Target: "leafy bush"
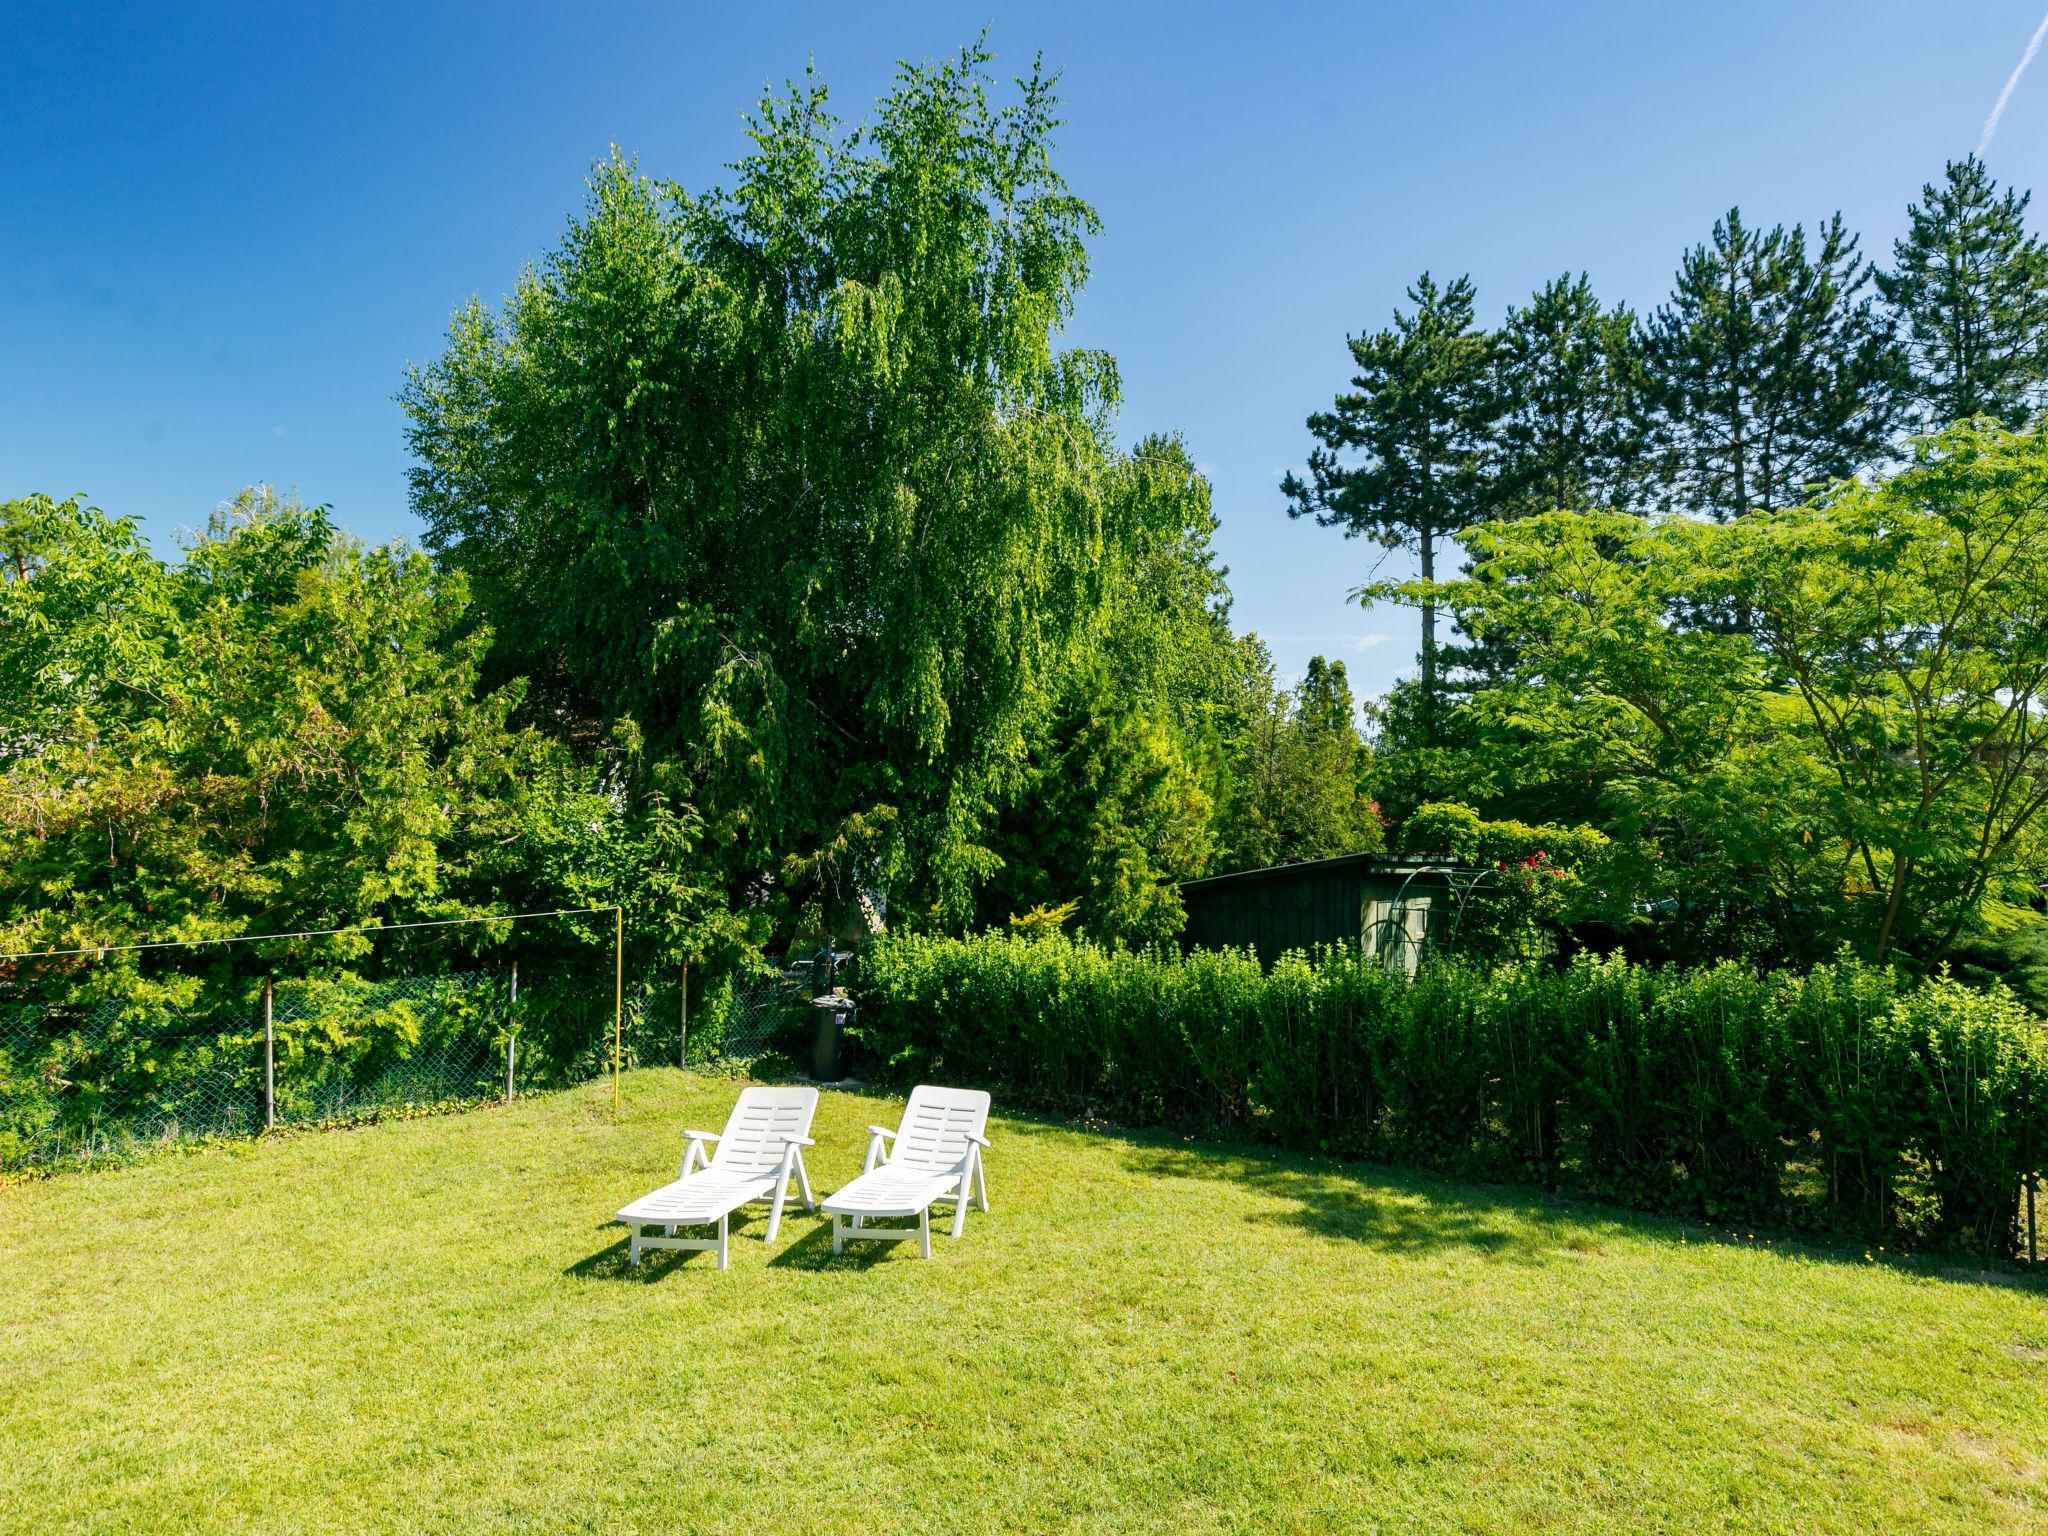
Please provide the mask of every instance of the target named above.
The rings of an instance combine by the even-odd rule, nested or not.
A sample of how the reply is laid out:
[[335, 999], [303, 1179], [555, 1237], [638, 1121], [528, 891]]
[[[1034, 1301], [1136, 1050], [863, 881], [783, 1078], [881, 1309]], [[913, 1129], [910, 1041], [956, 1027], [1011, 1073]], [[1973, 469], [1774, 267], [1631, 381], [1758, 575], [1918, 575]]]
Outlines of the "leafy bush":
[[1455, 802], [1425, 802], [1403, 824], [1401, 842], [1411, 855], [1444, 857], [1487, 872], [1467, 891], [1459, 921], [1461, 951], [1496, 957], [1534, 957], [1549, 950], [1549, 936], [1558, 928], [1592, 917], [1614, 919], [1625, 907], [1609, 867], [1610, 839], [1598, 828], [1484, 819], [1474, 808]]
[[1847, 959], [1803, 974], [1759, 972], [1732, 962], [1685, 970], [1583, 956], [1560, 968], [1432, 961], [1409, 983], [1349, 949], [1286, 956], [1268, 972], [1246, 951], [1134, 954], [1057, 935], [957, 939], [893, 934], [862, 956], [858, 1034], [875, 1075], [1001, 1086], [1039, 1104], [1106, 1108], [1131, 1119], [1239, 1128], [1289, 1145], [1415, 1161], [1479, 1176], [1518, 1179], [1693, 1218], [1862, 1233], [1874, 1240], [2010, 1256], [2024, 1240], [2017, 1218], [2023, 1178], [2048, 1164], [2048, 1031], [2006, 992], [1974, 990], [1944, 976], [1919, 982]]

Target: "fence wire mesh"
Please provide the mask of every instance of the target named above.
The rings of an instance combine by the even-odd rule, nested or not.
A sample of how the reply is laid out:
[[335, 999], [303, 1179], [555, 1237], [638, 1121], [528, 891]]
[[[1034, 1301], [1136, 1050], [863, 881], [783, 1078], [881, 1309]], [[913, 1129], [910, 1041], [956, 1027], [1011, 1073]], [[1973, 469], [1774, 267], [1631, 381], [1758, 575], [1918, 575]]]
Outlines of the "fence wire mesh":
[[[244, 955], [240, 972], [219, 956], [160, 955], [0, 969], [0, 1171], [123, 1158], [146, 1148], [213, 1137], [254, 1135], [268, 1126], [328, 1126], [400, 1111], [456, 1107], [587, 1081], [611, 1069], [616, 975], [608, 919], [573, 932], [499, 929], [487, 938], [394, 936], [360, 941], [345, 963], [321, 952], [287, 957], [264, 973]], [[836, 957], [828, 950], [803, 950], [782, 966], [735, 976], [643, 971], [623, 982], [617, 1040], [621, 1065], [746, 1066], [803, 1053], [811, 1020], [807, 999], [832, 985]]]
[[[29, 998], [0, 1003], [0, 1169], [124, 1157], [147, 1147], [210, 1137], [252, 1135], [267, 1125], [310, 1126], [347, 1122], [397, 1110], [444, 1107], [505, 1097], [508, 1089], [559, 1086], [594, 1075], [609, 1066], [610, 997], [604, 997], [602, 1030], [588, 1020], [539, 1018], [545, 995], [531, 984], [515, 1006], [509, 970], [371, 979], [350, 975], [275, 980], [266, 1038], [262, 981], [205, 989], [187, 1005], [106, 1001], [83, 1007], [48, 1006]], [[565, 1053], [558, 1037], [565, 1022], [589, 1043]], [[529, 1021], [542, 1025], [523, 1057], [514, 1042]]]
[[833, 986], [838, 962], [846, 958], [827, 948], [793, 950], [783, 966], [734, 987], [724, 1007], [715, 1049], [720, 1058], [733, 1063], [756, 1061], [771, 1054], [795, 1054], [801, 1051], [811, 1026], [808, 1002]]

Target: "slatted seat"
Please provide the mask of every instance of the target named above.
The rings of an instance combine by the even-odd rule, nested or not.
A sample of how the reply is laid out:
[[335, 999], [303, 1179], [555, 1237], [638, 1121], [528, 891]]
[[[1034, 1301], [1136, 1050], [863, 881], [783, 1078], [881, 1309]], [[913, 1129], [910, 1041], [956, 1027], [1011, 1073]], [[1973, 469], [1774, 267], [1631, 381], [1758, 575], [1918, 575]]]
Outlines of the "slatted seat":
[[[615, 1218], [629, 1226], [630, 1263], [636, 1266], [644, 1248], [716, 1251], [719, 1271], [729, 1267], [728, 1232], [730, 1214], [753, 1201], [771, 1200], [771, 1211], [764, 1241], [774, 1241], [793, 1174], [806, 1207], [816, 1209], [801, 1150], [814, 1144], [808, 1134], [819, 1095], [814, 1087], [749, 1087], [741, 1092], [723, 1133], [686, 1130], [686, 1146], [678, 1179], [622, 1207]], [[678, 1226], [716, 1225], [715, 1238], [676, 1237]], [[660, 1235], [643, 1235], [645, 1226], [661, 1227]], [[704, 1147], [716, 1141], [718, 1150], [707, 1158]]]
[[[917, 1238], [923, 1257], [930, 1257], [930, 1207], [939, 1200], [951, 1200], [955, 1207], [951, 1236], [962, 1236], [969, 1199], [977, 1200], [982, 1212], [989, 1209], [982, 1159], [990, 1097], [986, 1092], [921, 1085], [912, 1091], [897, 1132], [871, 1125], [864, 1174], [831, 1196], [821, 1208], [833, 1217], [833, 1252], [840, 1253], [846, 1240], [898, 1241]], [[873, 1228], [865, 1224], [869, 1218], [917, 1217], [916, 1229]]]
[[775, 1173], [759, 1174], [719, 1170], [713, 1167], [697, 1170], [691, 1177], [679, 1179], [632, 1202], [618, 1213], [618, 1220], [640, 1224], [694, 1225], [715, 1222], [720, 1215], [772, 1195], [777, 1181]]

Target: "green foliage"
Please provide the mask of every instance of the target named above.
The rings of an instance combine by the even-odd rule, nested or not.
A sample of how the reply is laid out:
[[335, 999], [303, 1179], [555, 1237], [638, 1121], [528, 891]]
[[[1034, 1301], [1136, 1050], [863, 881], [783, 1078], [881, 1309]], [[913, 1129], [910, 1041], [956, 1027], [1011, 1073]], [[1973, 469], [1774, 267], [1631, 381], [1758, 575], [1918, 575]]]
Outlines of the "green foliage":
[[1557, 277], [1538, 290], [1526, 305], [1510, 308], [1495, 347], [1496, 386], [1502, 413], [1495, 428], [1496, 459], [1492, 505], [1496, 515], [1521, 515], [1553, 510], [1627, 509], [1642, 499], [1647, 468], [1646, 379], [1635, 317], [1626, 306], [1602, 309], [1584, 273]]
[[1110, 488], [1128, 504], [1129, 545], [1105, 548], [1109, 607], [1095, 640], [1051, 685], [1054, 704], [1032, 731], [1020, 778], [998, 803], [987, 841], [1002, 862], [978, 891], [978, 917], [984, 925], [1027, 907], [1075, 903], [1081, 928], [1098, 939], [1138, 942], [1170, 937], [1183, 922], [1175, 881], [1201, 874], [1215, 854], [1215, 804], [1225, 777], [1224, 745], [1236, 732], [1246, 683], [1242, 652], [1227, 625], [1228, 593], [1209, 541], [1216, 525], [1207, 490], [1179, 443], [1156, 438], [1141, 444], [1136, 461], [1145, 472]]
[[[2048, 798], [2048, 749], [2038, 707], [2048, 674], [2048, 593], [2032, 551], [2048, 533], [2048, 440], [1965, 424], [1921, 444], [1912, 462], [1884, 481], [1849, 484], [1813, 503], [1719, 527], [1687, 519], [1559, 514], [1492, 526], [1472, 536], [1473, 577], [1446, 590], [1449, 603], [1473, 632], [1503, 635], [1528, 665], [1471, 697], [1498, 775], [1530, 784], [1599, 786], [1585, 813], [1615, 840], [1611, 877], [1641, 900], [1667, 903], [1698, 953], [1824, 954], [1846, 939], [1880, 960], [1896, 952], [1932, 965], [1965, 937], [2026, 921], [2040, 863], [2037, 815]], [[1688, 614], [1746, 612], [1746, 629], [1690, 622]]]
[[1223, 873], [1350, 853], [1376, 851], [1384, 845], [1384, 824], [1368, 790], [1369, 758], [1356, 726], [1356, 708], [1343, 663], [1312, 657], [1302, 683], [1294, 691], [1275, 690], [1261, 647], [1260, 668], [1252, 677], [1249, 705], [1237, 726], [1226, 765], [1227, 785], [1215, 823], [1220, 847], [1214, 872]]
[[[712, 968], [740, 964], [759, 936], [695, 870], [703, 823], [689, 804], [619, 793], [616, 757], [578, 760], [557, 741], [508, 724], [521, 690], [479, 685], [489, 634], [469, 619], [465, 581], [401, 546], [369, 548], [338, 534], [323, 512], [256, 488], [219, 509], [176, 564], [157, 561], [127, 521], [37, 496], [17, 505], [14, 524], [35, 557], [0, 587], [0, 949], [72, 949], [617, 903], [628, 907], [634, 974], [664, 974], [684, 956]], [[518, 929], [495, 925], [105, 955], [8, 967], [0, 978], [0, 1117], [17, 1156], [26, 1136], [248, 1132], [261, 1097], [257, 993], [263, 975], [277, 977], [280, 1115], [326, 1117], [354, 1106], [497, 1092], [498, 986], [514, 941], [530, 982], [558, 981], [525, 999], [524, 1082], [560, 1081], [609, 1028], [613, 925], [610, 914]]]
[[1590, 921], [1612, 924], [1625, 918], [1617, 903], [1611, 862], [1612, 840], [1598, 828], [1484, 819], [1474, 808], [1453, 802], [1427, 802], [1401, 824], [1402, 850], [1414, 856], [1437, 856], [1480, 871], [1463, 894], [1457, 917], [1458, 953], [1533, 956], [1549, 952], [1559, 931]]
[[1432, 962], [1409, 984], [1351, 950], [1285, 957], [1267, 973], [1245, 952], [1128, 953], [1060, 937], [951, 939], [894, 936], [872, 947], [861, 963], [859, 1033], [872, 1070], [898, 1077], [1001, 1084], [1046, 1103], [1092, 1103], [1138, 1117], [1234, 1125], [1291, 1145], [1406, 1159], [1583, 1192], [1639, 1207], [1719, 1220], [1862, 1232], [1872, 1239], [2008, 1256], [2015, 1252], [2021, 1178], [2048, 1162], [2048, 1031], [2005, 992], [1974, 990], [1944, 976], [1918, 982], [1846, 959], [1800, 974], [1725, 964], [1678, 970], [1582, 956], [1560, 969]]
[[505, 719], [517, 692], [478, 696], [477, 667], [489, 635], [464, 626], [465, 586], [411, 551], [368, 548], [337, 535], [325, 515], [256, 490], [222, 509], [175, 567], [157, 563], [132, 526], [71, 502], [29, 501], [42, 561], [30, 580], [0, 583], [0, 821], [0, 939], [12, 950], [360, 923], [395, 905], [447, 912], [436, 852], [502, 761]]
[[1484, 866], [1515, 862], [1541, 855], [1562, 868], [1579, 869], [1597, 860], [1611, 844], [1607, 835], [1596, 828], [1581, 826], [1533, 825], [1515, 821], [1485, 819], [1474, 808], [1453, 802], [1432, 802], [1419, 807], [1402, 825], [1403, 850], [1414, 854], [1440, 854], [1464, 864]]
[[1012, 914], [1008, 920], [1009, 931], [1020, 937], [1035, 938], [1062, 932], [1075, 917], [1079, 909], [1078, 901], [1070, 901], [1055, 907], [1039, 905], [1024, 913]]

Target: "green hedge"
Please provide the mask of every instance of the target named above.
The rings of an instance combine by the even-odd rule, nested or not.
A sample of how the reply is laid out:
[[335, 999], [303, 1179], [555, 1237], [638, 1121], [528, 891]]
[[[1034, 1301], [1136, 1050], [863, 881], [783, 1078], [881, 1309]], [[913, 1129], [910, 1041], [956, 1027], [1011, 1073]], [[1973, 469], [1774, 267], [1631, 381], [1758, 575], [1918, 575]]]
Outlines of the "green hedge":
[[1433, 962], [1411, 983], [1348, 951], [1286, 956], [1268, 973], [1247, 952], [1127, 953], [1068, 939], [992, 935], [963, 940], [893, 935], [873, 943], [860, 962], [858, 1036], [868, 1074], [1000, 1087], [1039, 1105], [1101, 1107], [1129, 1119], [1236, 1127], [1287, 1145], [1427, 1164], [1468, 1174], [1529, 1181], [1643, 1208], [1715, 1220], [1861, 1233], [1871, 1240], [2009, 1256], [2023, 1247], [2021, 1180], [2048, 1164], [2048, 1031], [2009, 995], [1842, 962], [1804, 974], [1759, 974], [1735, 963], [1681, 970], [1584, 957], [1560, 968]]

